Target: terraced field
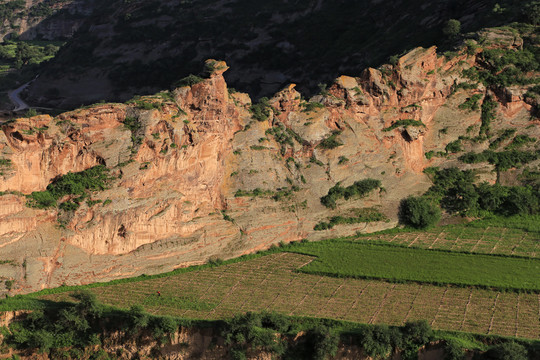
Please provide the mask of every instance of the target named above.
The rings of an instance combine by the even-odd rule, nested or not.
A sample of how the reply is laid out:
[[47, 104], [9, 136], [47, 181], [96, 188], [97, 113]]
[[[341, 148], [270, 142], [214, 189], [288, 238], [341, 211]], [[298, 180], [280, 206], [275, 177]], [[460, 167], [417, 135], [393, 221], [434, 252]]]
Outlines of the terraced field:
[[[232, 264], [156, 279], [100, 287], [90, 289], [105, 303], [125, 308], [135, 304], [141, 304], [152, 313], [202, 319], [218, 319], [249, 311], [272, 310], [291, 315], [333, 318], [373, 324], [378, 323], [400, 325], [409, 320], [427, 319], [435, 329], [444, 329], [522, 337], [535, 339], [540, 338], [540, 294], [531, 294], [419, 284], [399, 284], [382, 281], [339, 278], [300, 273], [295, 270], [311, 262], [314, 257], [284, 252]], [[68, 293], [45, 296], [54, 300], [67, 299]]]
[[540, 234], [533, 232], [526, 232], [520, 229], [504, 228], [501, 227], [471, 228], [463, 226], [452, 227], [436, 228], [431, 230], [413, 233], [382, 234], [369, 236], [362, 236], [359, 240], [368, 241], [380, 241], [422, 248], [447, 250], [465, 252], [490, 254], [511, 255], [530, 257], [536, 258], [540, 257]]

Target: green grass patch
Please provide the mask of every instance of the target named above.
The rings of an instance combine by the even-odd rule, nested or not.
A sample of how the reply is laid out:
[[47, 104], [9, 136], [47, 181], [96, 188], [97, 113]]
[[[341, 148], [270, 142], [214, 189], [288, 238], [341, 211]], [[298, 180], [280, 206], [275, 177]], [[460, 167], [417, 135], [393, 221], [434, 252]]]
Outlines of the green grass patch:
[[369, 244], [357, 242], [333, 241], [304, 244], [296, 247], [290, 251], [319, 257], [299, 271], [303, 272], [330, 276], [375, 279], [383, 279], [395, 282], [417, 282], [435, 284], [451, 284], [461, 286], [474, 286], [507, 290], [540, 291], [540, 280], [537, 275], [540, 271], [540, 260], [536, 259], [517, 258], [488, 255], [456, 253], [433, 250], [410, 248], [389, 245]]

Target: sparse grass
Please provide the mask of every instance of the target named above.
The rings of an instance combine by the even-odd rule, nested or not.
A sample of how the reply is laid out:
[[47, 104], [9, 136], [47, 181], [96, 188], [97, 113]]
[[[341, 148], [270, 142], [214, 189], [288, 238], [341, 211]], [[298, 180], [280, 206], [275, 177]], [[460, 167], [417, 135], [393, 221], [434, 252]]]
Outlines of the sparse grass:
[[318, 231], [330, 229], [337, 225], [342, 224], [353, 224], [373, 222], [382, 221], [387, 221], [388, 219], [385, 215], [381, 213], [377, 210], [373, 208], [364, 208], [362, 209], [353, 209], [346, 215], [333, 216], [326, 222], [321, 222], [314, 226], [314, 230]]

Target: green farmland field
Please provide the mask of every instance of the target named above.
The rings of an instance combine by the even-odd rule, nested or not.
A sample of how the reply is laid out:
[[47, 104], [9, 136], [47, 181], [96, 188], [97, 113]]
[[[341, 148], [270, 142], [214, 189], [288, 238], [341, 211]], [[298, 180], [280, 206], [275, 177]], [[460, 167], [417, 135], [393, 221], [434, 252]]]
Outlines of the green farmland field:
[[315, 260], [300, 270], [307, 273], [343, 277], [349, 277], [379, 279], [385, 279], [393, 281], [415, 281], [436, 284], [446, 284], [467, 285], [508, 289], [540, 291], [540, 259], [497, 256], [480, 254], [470, 254], [382, 245], [343, 241], [333, 241], [304, 244], [293, 247], [293, 251], [308, 255], [318, 256]]

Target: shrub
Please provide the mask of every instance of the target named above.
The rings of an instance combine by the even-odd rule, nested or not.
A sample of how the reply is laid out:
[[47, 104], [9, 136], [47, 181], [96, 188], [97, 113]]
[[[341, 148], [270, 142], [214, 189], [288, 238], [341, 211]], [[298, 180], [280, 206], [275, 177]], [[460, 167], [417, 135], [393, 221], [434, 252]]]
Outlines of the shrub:
[[317, 147], [325, 149], [333, 149], [342, 145], [344, 144], [338, 140], [337, 141], [337, 136], [338, 136], [342, 133], [339, 131], [333, 131], [331, 135], [327, 138], [323, 139], [319, 145]]
[[446, 153], [456, 153], [462, 151], [463, 151], [462, 144], [460, 139], [458, 139], [454, 141], [449, 143], [445, 148]]
[[321, 222], [314, 226], [314, 230], [318, 231], [323, 230], [330, 229], [339, 224], [351, 224], [372, 222], [379, 221], [383, 221], [388, 220], [386, 216], [375, 209], [371, 208], [366, 208], [364, 209], [356, 209], [354, 216], [347, 217], [341, 216], [335, 216], [329, 219], [329, 222]]
[[350, 160], [347, 157], [343, 156], [339, 156], [338, 160], [339, 158], [338, 164], [341, 165], [346, 163]]
[[[34, 192], [26, 197], [28, 198], [27, 204], [28, 206], [42, 209], [57, 206], [57, 200], [67, 195], [78, 195], [78, 200], [81, 200], [88, 196], [87, 191], [95, 191], [104, 190], [109, 179], [108, 170], [104, 165], [99, 165], [92, 168], [76, 173], [69, 173], [55, 180], [47, 186], [46, 191]], [[76, 209], [75, 205], [71, 204], [63, 205], [64, 210], [72, 210]]]
[[474, 163], [487, 162], [495, 166], [498, 171], [505, 171], [511, 168], [518, 167], [538, 159], [540, 156], [540, 152], [524, 151], [510, 150], [512, 151], [495, 152], [490, 150], [486, 150], [481, 153], [468, 153], [459, 157], [460, 161], [470, 164]]
[[481, 120], [481, 125], [479, 135], [482, 136], [489, 136], [490, 129], [491, 123], [495, 118], [497, 103], [490, 98], [492, 97], [486, 97], [482, 105]]
[[443, 28], [443, 33], [446, 35], [451, 38], [455, 38], [456, 37], [460, 34], [461, 30], [461, 23], [459, 20], [453, 19], [449, 19], [451, 20], [448, 20]]
[[194, 85], [204, 81], [205, 79], [201, 77], [191, 74], [186, 77], [183, 78], [177, 82], [172, 86], [177, 87], [190, 87]]
[[34, 208], [43, 209], [54, 207], [56, 206], [56, 198], [48, 191], [44, 191], [40, 192], [33, 192], [28, 198], [27, 205]]
[[236, 356], [240, 356], [245, 353], [249, 346], [253, 348], [271, 352], [277, 355], [282, 355], [286, 349], [286, 343], [282, 340], [275, 336], [277, 332], [284, 333], [288, 331], [290, 325], [289, 320], [282, 316], [265, 312], [261, 313], [254, 313], [248, 312], [248, 313], [235, 316], [235, 317], [227, 322], [222, 330], [222, 334], [225, 339], [225, 343], [232, 345], [232, 349]]
[[315, 360], [324, 360], [331, 356], [335, 356], [337, 352], [338, 348], [339, 340], [339, 336], [332, 329], [320, 324], [314, 328], [310, 330], [306, 334], [308, 344], [307, 348], [311, 350], [310, 354], [308, 354], [308, 358]]
[[397, 328], [390, 328], [384, 325], [377, 325], [379, 326], [368, 327], [363, 330], [360, 335], [360, 342], [359, 344], [367, 355], [374, 359], [387, 359], [393, 349], [402, 347], [402, 335]]
[[534, 214], [538, 213], [539, 207], [539, 201], [538, 194], [533, 191], [531, 187], [511, 187], [508, 194], [499, 210], [502, 214], [506, 216], [510, 216], [520, 214]]
[[403, 326], [402, 331], [404, 338], [404, 342], [417, 345], [423, 345], [428, 343], [433, 337], [433, 331], [429, 323], [425, 320], [421, 320], [417, 321], [409, 321]]
[[490, 360], [525, 360], [529, 359], [526, 348], [522, 345], [514, 342], [506, 342], [504, 343], [498, 344], [488, 349], [485, 355], [486, 358]]
[[391, 126], [388, 127], [383, 129], [383, 131], [387, 132], [397, 128], [399, 127], [403, 127], [412, 126], [421, 127], [419, 126], [425, 127], [425, 124], [421, 121], [416, 120], [412, 119], [406, 119], [404, 120], [400, 120], [393, 122]]
[[475, 111], [479, 109], [478, 102], [482, 97], [484, 95], [480, 94], [474, 94], [463, 103], [459, 105], [459, 109]]
[[328, 191], [328, 194], [320, 198], [321, 203], [326, 207], [334, 209], [336, 206], [336, 200], [343, 198], [346, 200], [356, 196], [361, 197], [365, 196], [371, 191], [382, 186], [380, 180], [370, 179], [366, 179], [364, 180], [357, 181], [352, 185], [345, 188], [338, 183]]
[[155, 338], [160, 338], [167, 334], [171, 334], [175, 332], [178, 328], [178, 324], [176, 320], [169, 316], [162, 316], [160, 317], [156, 317], [151, 321], [150, 325], [152, 329], [153, 334]]
[[264, 97], [259, 100], [259, 103], [251, 105], [250, 110], [252, 114], [253, 118], [254, 118], [259, 121], [264, 121], [268, 119], [271, 113], [272, 108], [271, 107], [268, 102], [270, 100], [266, 97]]
[[399, 211], [399, 218], [401, 223], [417, 228], [426, 228], [435, 224], [439, 221], [441, 214], [439, 208], [428, 199], [424, 197], [412, 197], [412, 196], [401, 201]]
[[141, 128], [142, 126], [138, 119], [133, 117], [126, 117], [123, 122], [125, 128], [131, 131], [131, 132], [135, 132]]
[[477, 187], [478, 197], [480, 207], [485, 210], [493, 212], [498, 211], [501, 207], [505, 200], [508, 196], [509, 192], [507, 187], [501, 186], [500, 184], [490, 185], [488, 183], [484, 182]]
[[521, 147], [530, 143], [534, 143], [538, 140], [527, 135], [517, 135], [513, 140], [511, 144], [505, 148], [509, 150]]
[[318, 102], [307, 102], [303, 104], [304, 107], [303, 112], [311, 112], [315, 110], [316, 109], [320, 109], [325, 107], [324, 105]]
[[463, 360], [465, 353], [464, 349], [463, 349], [457, 341], [453, 340], [447, 340], [445, 345], [444, 350], [445, 355], [444, 360]]

